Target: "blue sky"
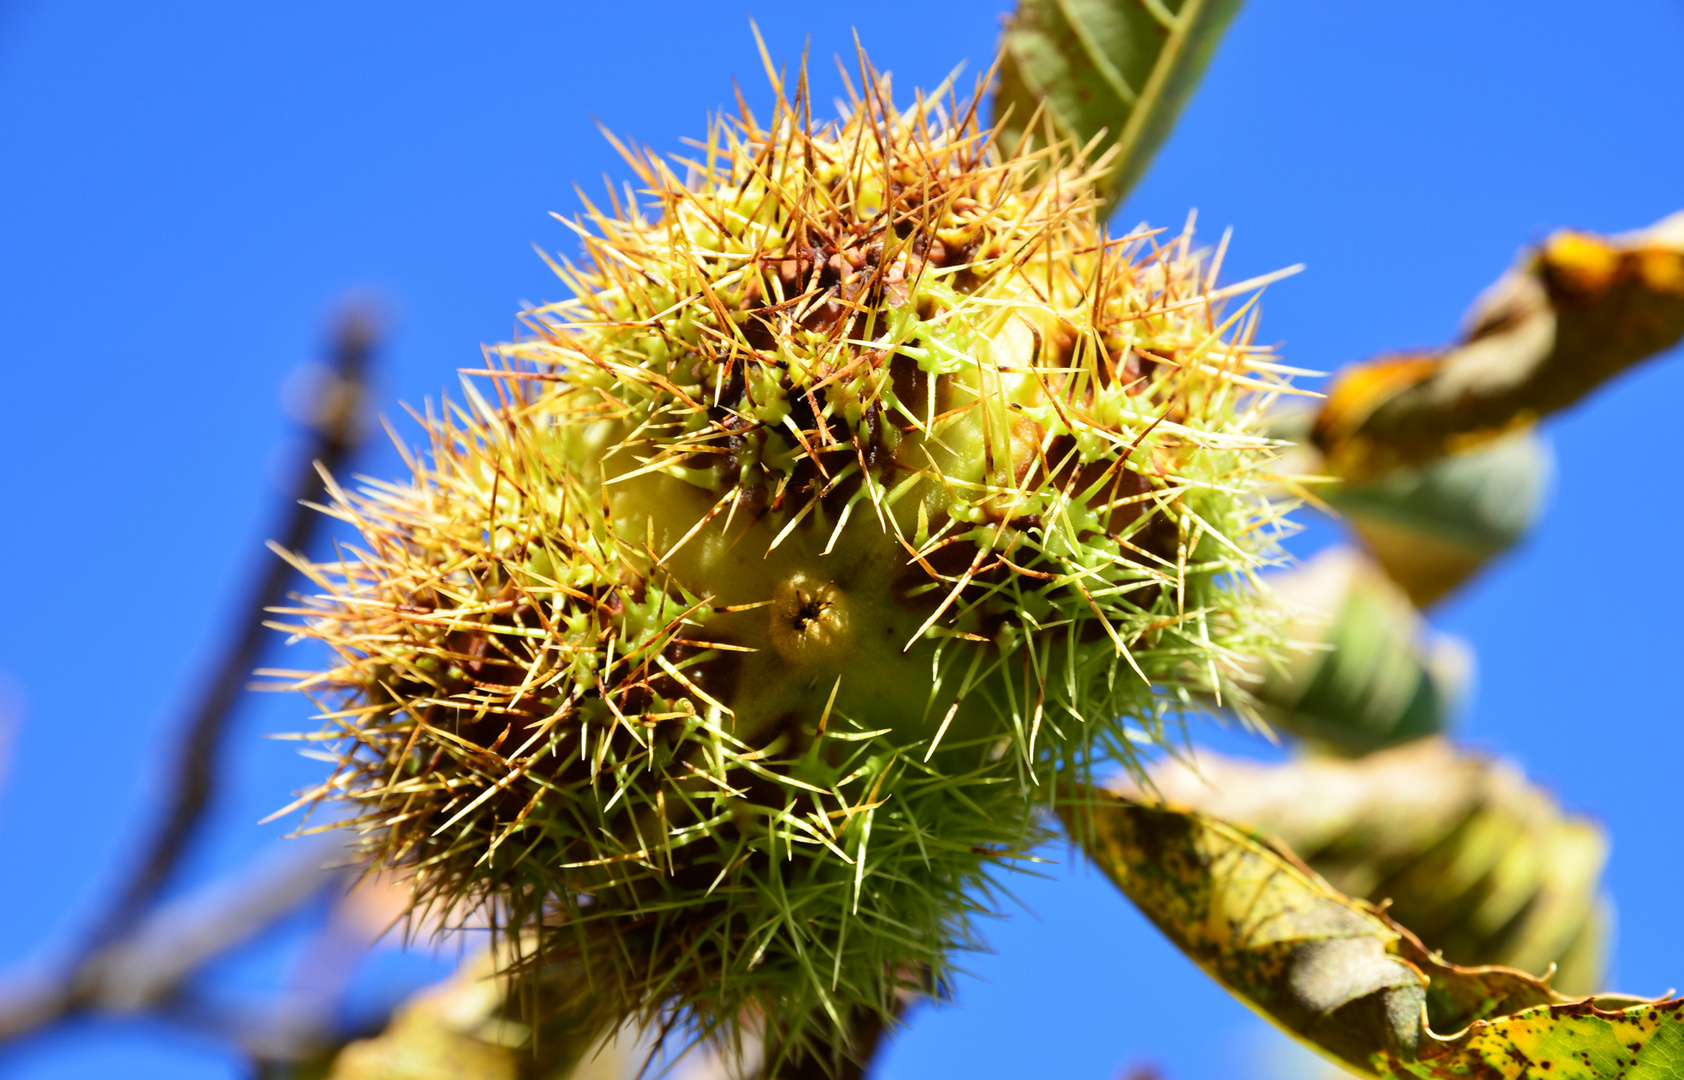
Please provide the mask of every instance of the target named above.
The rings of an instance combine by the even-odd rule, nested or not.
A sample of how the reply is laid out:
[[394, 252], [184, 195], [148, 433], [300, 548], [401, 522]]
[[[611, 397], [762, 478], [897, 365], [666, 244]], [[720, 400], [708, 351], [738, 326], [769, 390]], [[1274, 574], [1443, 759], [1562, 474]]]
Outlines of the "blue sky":
[[[670, 151], [730, 97], [735, 76], [753, 102], [768, 99], [747, 21], [756, 17], [776, 57], [796, 59], [809, 35], [821, 102], [838, 89], [829, 56], [852, 51], [852, 27], [903, 92], [937, 82], [959, 61], [986, 68], [999, 27], [995, 2], [716, 3], [161, 3], [0, 0], [0, 561], [0, 715], [12, 735], [0, 801], [0, 964], [50, 957], [84, 925], [140, 838], [189, 686], [225, 633], [231, 592], [260, 558], [295, 433], [280, 403], [289, 375], [316, 355], [336, 298], [359, 289], [381, 298], [393, 328], [378, 373], [379, 407], [388, 414], [454, 385], [453, 370], [512, 333], [517, 306], [561, 292], [530, 245], [571, 252], [576, 242], [546, 214], [576, 208], [574, 188], [627, 177], [593, 121]], [[1388, 349], [1445, 341], [1471, 298], [1526, 244], [1560, 225], [1627, 230], [1684, 207], [1684, 7], [1672, 0], [1315, 3], [1255, 0], [1239, 15], [1199, 94], [1119, 221], [1178, 226], [1195, 206], [1204, 236], [1235, 227], [1227, 272], [1237, 278], [1304, 261], [1309, 272], [1269, 289], [1262, 332], [1299, 365], [1323, 370]], [[1462, 737], [1512, 755], [1565, 802], [1605, 821], [1615, 840], [1608, 878], [1620, 908], [1616, 982], [1638, 993], [1684, 984], [1684, 940], [1675, 920], [1684, 844], [1674, 822], [1684, 736], [1675, 675], [1684, 606], [1684, 473], [1675, 441], [1684, 370], [1676, 354], [1627, 377], [1548, 427], [1560, 457], [1551, 508], [1532, 540], [1434, 618], [1478, 647], [1480, 675]], [[1176, 954], [1092, 873], [1063, 867], [1020, 891], [1031, 910], [987, 928], [996, 953], [977, 958], [955, 1005], [923, 1012], [887, 1055], [883, 1077], [1054, 1075], [1105, 1080], [1132, 1062], [1157, 1061], [1174, 1080], [1266, 1075], [1273, 1044], [1261, 1025]], [[262, 735], [302, 725], [303, 702], [264, 697], [242, 715], [215, 828], [191, 865], [195, 880], [237, 867], [277, 841], [286, 826], [254, 824], [317, 769]], [[6, 1077], [236, 1077], [240, 1065], [212, 1045], [135, 1025], [79, 1027], [0, 1058]], [[394, 994], [438, 965], [388, 953], [358, 983], [363, 1001]], [[284, 940], [214, 974], [252, 994], [289, 963]], [[375, 474], [395, 471], [392, 455], [375, 449], [360, 464]]]

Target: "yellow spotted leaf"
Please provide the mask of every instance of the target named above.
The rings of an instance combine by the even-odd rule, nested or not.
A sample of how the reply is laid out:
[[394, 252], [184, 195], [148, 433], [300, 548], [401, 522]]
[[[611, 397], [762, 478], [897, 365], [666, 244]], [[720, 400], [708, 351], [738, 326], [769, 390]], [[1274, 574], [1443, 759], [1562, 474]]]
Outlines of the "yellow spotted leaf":
[[1312, 434], [1332, 473], [1354, 483], [1466, 450], [1570, 405], [1644, 359], [1669, 349], [1684, 336], [1684, 212], [1639, 232], [1613, 238], [1562, 230], [1528, 253], [1476, 303], [1464, 340], [1442, 350], [1381, 357], [1346, 369], [1334, 383]]
[[1684, 1077], [1684, 998], [1606, 1011], [1589, 1002], [1541, 1006], [1487, 1022], [1476, 1022], [1460, 1035], [1434, 1042], [1415, 1063], [1391, 1063], [1386, 1066], [1391, 1076], [1447, 1080], [1465, 1077], [1480, 1080], [1529, 1080], [1546, 1077], [1556, 1080], [1668, 1080]]
[[1236, 996], [1289, 1033], [1343, 1065], [1371, 1076], [1446, 1080], [1450, 1078], [1565, 1077], [1569, 1079], [1673, 1077], [1684, 1056], [1684, 1000], [1646, 1002], [1608, 996], [1575, 1002], [1532, 975], [1499, 966], [1462, 967], [1445, 962], [1376, 906], [1341, 894], [1282, 846], [1264, 836], [1200, 813], [1090, 789], [1075, 792], [1061, 810], [1066, 825], [1094, 861], [1171, 941]]

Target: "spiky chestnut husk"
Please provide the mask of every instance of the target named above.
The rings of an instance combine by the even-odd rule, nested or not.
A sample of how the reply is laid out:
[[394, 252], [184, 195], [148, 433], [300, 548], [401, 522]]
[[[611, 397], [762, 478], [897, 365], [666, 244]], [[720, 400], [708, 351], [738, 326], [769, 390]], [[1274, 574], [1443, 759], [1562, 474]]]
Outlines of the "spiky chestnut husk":
[[1043, 838], [1037, 807], [1099, 755], [1124, 760], [1199, 701], [1235, 696], [1244, 661], [1276, 648], [1280, 623], [1253, 574], [1269, 561], [1280, 514], [1261, 494], [1276, 453], [1259, 424], [1285, 376], [1252, 341], [1246, 309], [1222, 321], [1190, 239], [1108, 238], [1094, 211], [1093, 168], [1054, 151], [1002, 150], [958, 105], [895, 110], [884, 78], [864, 67], [864, 91], [838, 123], [815, 130], [799, 92], [762, 128], [749, 113], [716, 122], [684, 178], [651, 153], [626, 153], [647, 189], [577, 223], [587, 258], [554, 266], [574, 298], [526, 313], [531, 339], [493, 351], [489, 393], [465, 383], [466, 405], [427, 420], [432, 442], [409, 482], [334, 493], [334, 511], [362, 533], [362, 548], [310, 570], [325, 592], [306, 608], [302, 633], [331, 645], [339, 663], [298, 683], [325, 696], [340, 768], [312, 797], [345, 800], [377, 861], [412, 866], [418, 907], [486, 912], [590, 973], [603, 1023], [683, 1014], [694, 1030], [728, 1039], [743, 1018], [759, 1017], [779, 1051], [841, 1061], [858, 1018], [893, 1014], [897, 992], [941, 986], [997, 871]]

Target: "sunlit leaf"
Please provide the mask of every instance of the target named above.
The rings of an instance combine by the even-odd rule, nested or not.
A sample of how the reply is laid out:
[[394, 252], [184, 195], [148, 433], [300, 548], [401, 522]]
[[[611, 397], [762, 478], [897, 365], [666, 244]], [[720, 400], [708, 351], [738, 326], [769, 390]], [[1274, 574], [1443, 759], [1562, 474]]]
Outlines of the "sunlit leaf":
[[1487, 291], [1476, 304], [1463, 341], [1440, 351], [1387, 356], [1346, 369], [1335, 383], [1315, 425], [1314, 436], [1334, 474], [1356, 482], [1472, 447], [1576, 402], [1598, 386], [1646, 358], [1670, 348], [1684, 336], [1684, 212], [1640, 232], [1610, 238], [1569, 231], [1556, 232]]
[[1443, 962], [1379, 908], [1340, 893], [1284, 848], [1257, 834], [1200, 813], [1096, 791], [1076, 792], [1062, 810], [1065, 823], [1093, 860], [1170, 940], [1223, 985], [1298, 1039], [1351, 1068], [1376, 1076], [1439, 1078], [1462, 1077], [1668, 1077], [1684, 1058], [1684, 999], [1647, 1003], [1612, 997], [1574, 1002], [1531, 975], [1500, 967], [1460, 967]]
[[1114, 147], [1116, 153], [1108, 179], [1105, 206], [1113, 208], [1139, 179], [1193, 91], [1240, 0], [1022, 0], [1002, 39], [1001, 83], [994, 102], [995, 118], [1005, 118], [1007, 146], [1049, 121], [1058, 135], [1084, 145], [1104, 133], [1095, 153]]

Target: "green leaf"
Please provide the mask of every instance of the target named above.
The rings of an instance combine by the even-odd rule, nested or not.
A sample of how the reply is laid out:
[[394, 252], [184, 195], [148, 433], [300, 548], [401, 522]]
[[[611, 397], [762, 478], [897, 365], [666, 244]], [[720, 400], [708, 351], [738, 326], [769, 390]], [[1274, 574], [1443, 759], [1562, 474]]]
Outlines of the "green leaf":
[[1060, 811], [1065, 823], [1093, 860], [1169, 939], [1220, 983], [1289, 1033], [1350, 1068], [1375, 1076], [1439, 1078], [1464, 1077], [1662, 1077], [1684, 1061], [1684, 999], [1635, 1004], [1628, 998], [1572, 1001], [1530, 975], [1503, 967], [1459, 967], [1444, 962], [1380, 909], [1340, 893], [1284, 848], [1257, 834], [1200, 813], [1091, 790], [1074, 792]]
[[1316, 421], [1313, 435], [1334, 475], [1356, 482], [1465, 450], [1570, 405], [1643, 359], [1671, 348], [1684, 336], [1684, 212], [1625, 237], [1602, 237], [1571, 231], [1556, 232], [1477, 301], [1465, 339], [1451, 347], [1431, 352], [1386, 356], [1346, 369], [1336, 381]]
[[1322, 553], [1303, 567], [1271, 578], [1277, 593], [1306, 613], [1292, 628], [1292, 637], [1306, 646], [1280, 667], [1265, 671], [1256, 695], [1261, 714], [1273, 725], [1341, 753], [1361, 754], [1440, 731], [1458, 706], [1471, 660], [1465, 647], [1451, 638], [1433, 634], [1408, 599], [1384, 573], [1348, 548]]
[[1104, 211], [1115, 208], [1141, 175], [1168, 133], [1199, 80], [1225, 28], [1239, 8], [1240, 0], [1022, 0], [1002, 39], [1001, 85], [994, 100], [994, 118], [1006, 122], [1005, 145], [1021, 140], [1038, 110], [1058, 135], [1084, 145], [1104, 133], [1095, 153], [1115, 149], [1104, 192]]
[[1321, 494], [1328, 504], [1342, 513], [1387, 575], [1402, 588], [1416, 607], [1424, 607], [1451, 592], [1523, 537], [1539, 517], [1552, 462], [1546, 442], [1536, 431], [1528, 429], [1420, 466], [1397, 468], [1365, 482], [1333, 486]]

